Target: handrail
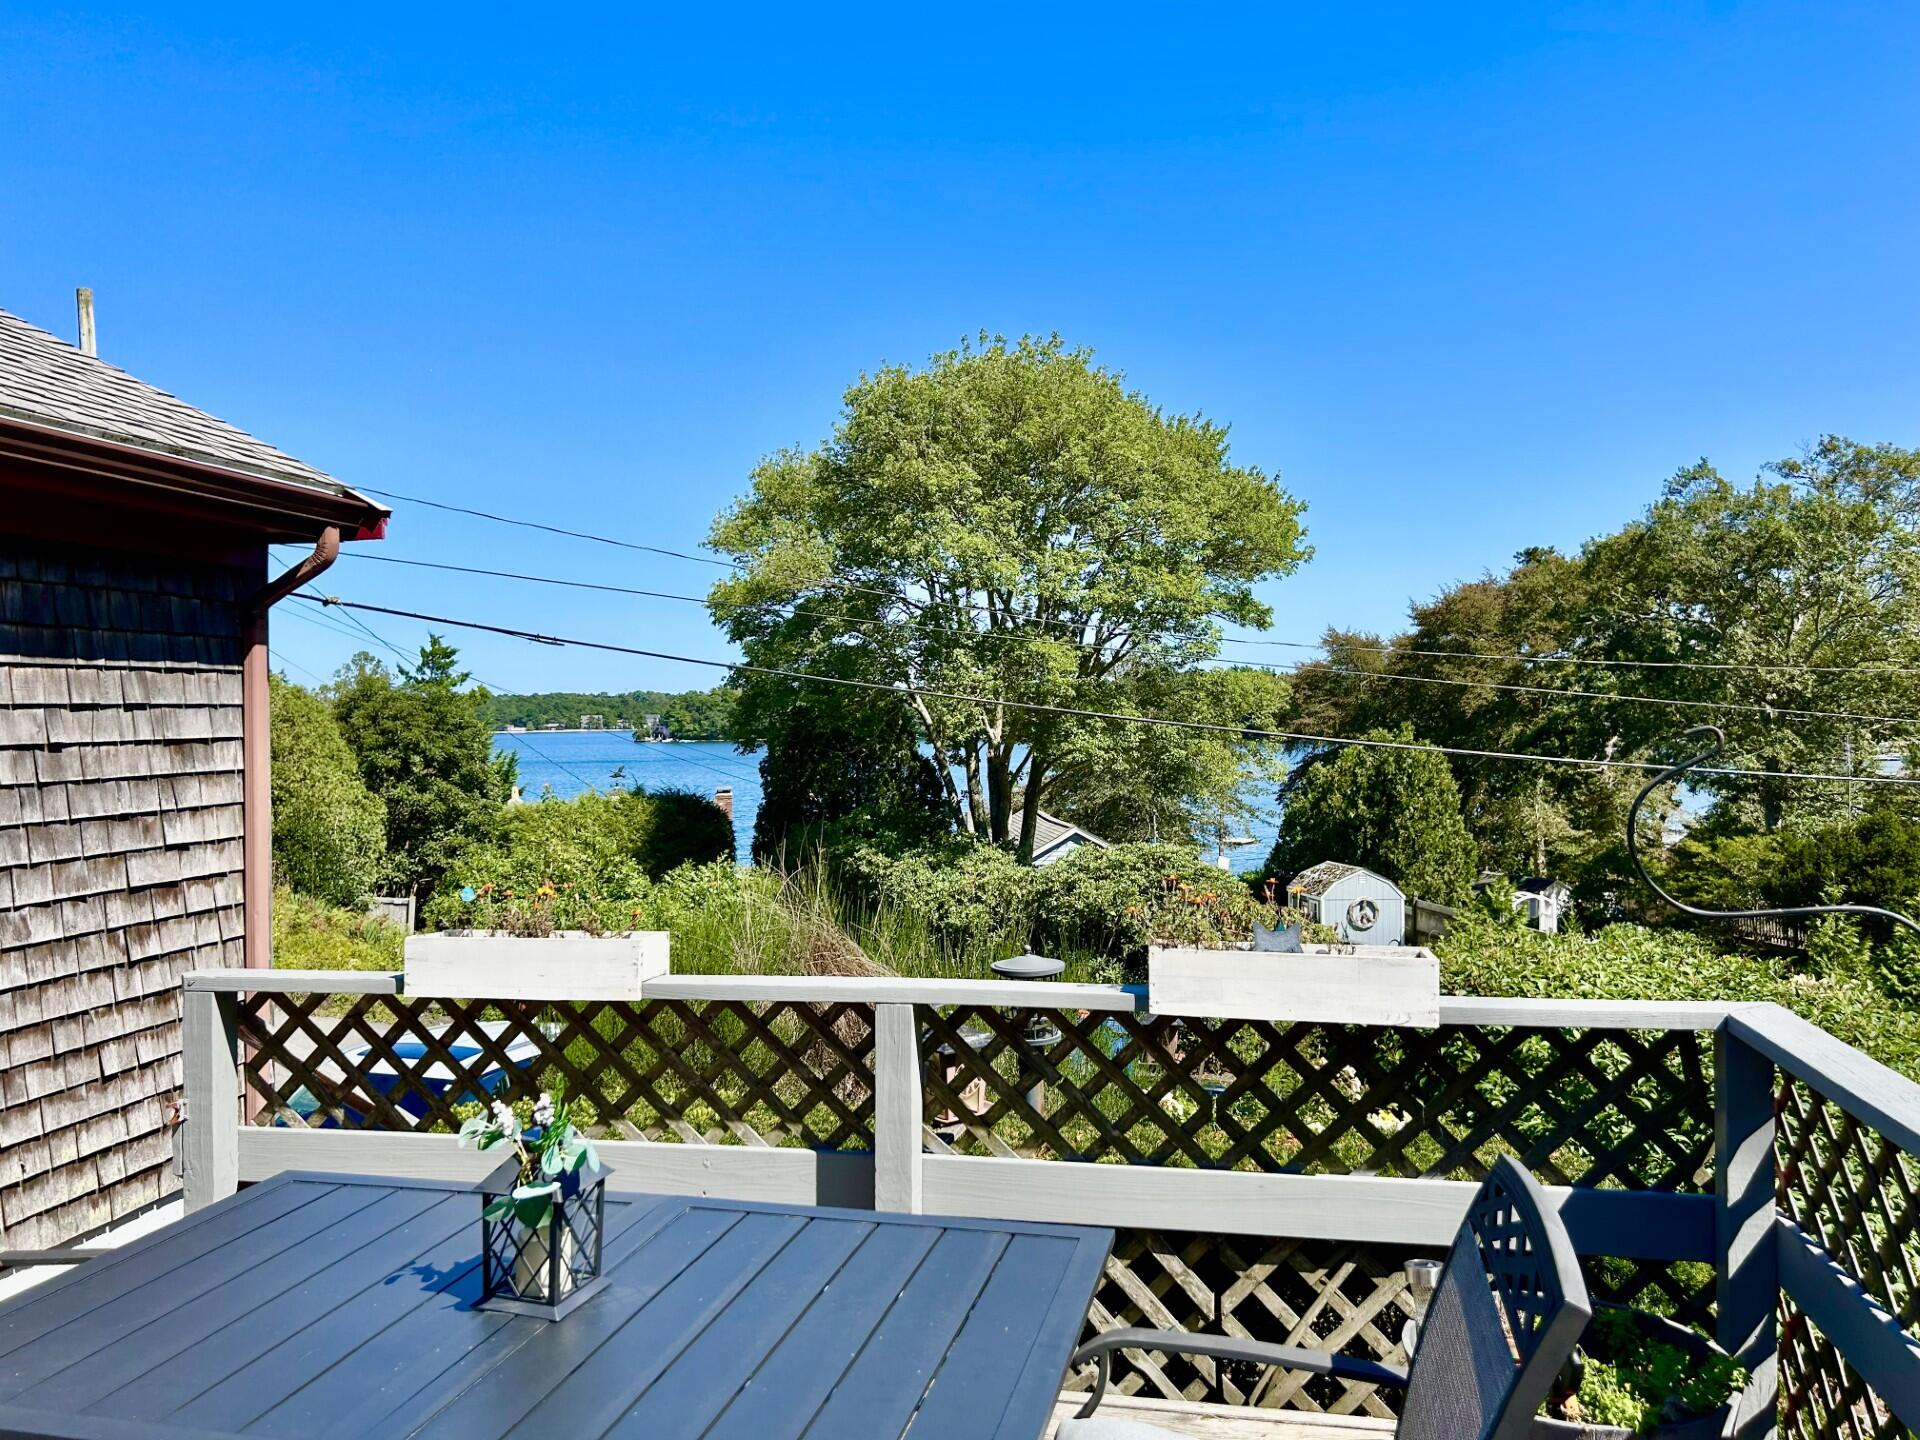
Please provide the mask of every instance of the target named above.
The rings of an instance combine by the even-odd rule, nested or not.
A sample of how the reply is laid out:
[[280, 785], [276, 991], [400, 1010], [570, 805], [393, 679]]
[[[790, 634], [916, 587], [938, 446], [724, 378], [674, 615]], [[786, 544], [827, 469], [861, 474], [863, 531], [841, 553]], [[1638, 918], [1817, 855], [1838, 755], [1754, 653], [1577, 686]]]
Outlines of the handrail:
[[[642, 982], [639, 1000], [709, 1000], [991, 1006], [1022, 1008], [1147, 1013], [1145, 987], [1048, 981], [738, 975], [671, 975]], [[1706, 1031], [1717, 1029], [1730, 1015], [1754, 1008], [1742, 1003], [1622, 1000], [1569, 1000], [1523, 997], [1441, 996], [1440, 1023], [1454, 1025]], [[187, 992], [405, 995], [403, 972], [264, 970], [196, 970], [183, 977]]]
[[1770, 1003], [1738, 1007], [1728, 1018], [1733, 1035], [1906, 1150], [1920, 1155], [1920, 1085], [1780, 1005]]

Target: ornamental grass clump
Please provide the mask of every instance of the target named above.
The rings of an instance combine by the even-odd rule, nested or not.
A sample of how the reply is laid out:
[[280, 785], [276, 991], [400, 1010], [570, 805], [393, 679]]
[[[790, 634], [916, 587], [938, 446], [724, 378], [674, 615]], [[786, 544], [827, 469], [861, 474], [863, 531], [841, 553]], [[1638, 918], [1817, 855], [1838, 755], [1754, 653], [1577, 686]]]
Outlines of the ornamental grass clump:
[[489, 1110], [467, 1120], [458, 1134], [461, 1146], [472, 1144], [482, 1152], [510, 1144], [518, 1161], [518, 1178], [512, 1191], [487, 1205], [482, 1218], [496, 1222], [511, 1217], [530, 1230], [544, 1228], [560, 1195], [577, 1189], [583, 1173], [596, 1174], [602, 1167], [595, 1148], [574, 1122], [572, 1102], [543, 1091], [532, 1107], [531, 1125], [523, 1129], [513, 1107], [497, 1099]]

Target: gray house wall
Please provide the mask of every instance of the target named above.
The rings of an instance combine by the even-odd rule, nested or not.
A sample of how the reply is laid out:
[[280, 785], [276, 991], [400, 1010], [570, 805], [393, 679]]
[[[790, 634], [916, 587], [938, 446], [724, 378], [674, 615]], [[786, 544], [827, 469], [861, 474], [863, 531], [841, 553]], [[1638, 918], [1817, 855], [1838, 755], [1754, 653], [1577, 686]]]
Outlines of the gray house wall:
[[133, 555], [0, 535], [0, 1249], [45, 1248], [85, 1235], [160, 1201], [176, 1190], [171, 1139], [180, 1087], [179, 979], [190, 968], [242, 965], [242, 598], [260, 585], [265, 558], [258, 550], [227, 563]]

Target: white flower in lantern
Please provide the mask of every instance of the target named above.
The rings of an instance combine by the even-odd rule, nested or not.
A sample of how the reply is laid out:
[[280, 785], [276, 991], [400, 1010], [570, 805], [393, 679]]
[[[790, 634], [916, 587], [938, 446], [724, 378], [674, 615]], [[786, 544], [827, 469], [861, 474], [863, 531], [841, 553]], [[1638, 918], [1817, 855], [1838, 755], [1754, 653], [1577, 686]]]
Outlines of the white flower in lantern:
[[555, 1106], [551, 1093], [542, 1091], [533, 1108], [532, 1117], [533, 1124], [537, 1127], [544, 1129], [552, 1125], [555, 1117]]

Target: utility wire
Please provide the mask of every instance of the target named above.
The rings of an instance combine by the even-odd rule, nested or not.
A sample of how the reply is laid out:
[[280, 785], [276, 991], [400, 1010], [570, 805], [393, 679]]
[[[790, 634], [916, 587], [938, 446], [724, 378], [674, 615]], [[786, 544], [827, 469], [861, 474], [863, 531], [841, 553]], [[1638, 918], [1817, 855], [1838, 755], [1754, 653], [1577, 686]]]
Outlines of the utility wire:
[[[1334, 648], [1364, 652], [1430, 658], [1492, 660], [1526, 664], [1554, 664], [1637, 669], [1683, 669], [1854, 674], [1864, 672], [1920, 676], [1920, 667], [1878, 664], [1846, 665], [1668, 660], [1631, 660], [1614, 658], [1411, 648], [1341, 642], [1336, 648], [1320, 642], [1221, 635], [1222, 644], [1320, 650]], [[366, 486], [361, 489], [386, 498], [518, 527], [735, 570], [745, 569], [739, 562], [526, 520]], [[830, 580], [838, 588], [874, 595], [921, 609], [937, 602], [987, 614], [991, 607], [955, 601], [921, 602], [882, 588]], [[1029, 617], [1029, 622], [1085, 629], [1075, 622]], [[1207, 638], [1174, 634], [1158, 638], [1171, 640]]]
[[[570, 776], [590, 789], [600, 789], [598, 785], [561, 760], [556, 760], [527, 738], [523, 729], [514, 736], [527, 749], [559, 771]], [[401, 660], [412, 659], [395, 642], [379, 634], [356, 614], [349, 612], [347, 618], [381, 645], [385, 645]], [[708, 764], [707, 760], [698, 760], [690, 755], [681, 755], [682, 760], [688, 764], [694, 764], [703, 770], [712, 770], [716, 776], [725, 776], [730, 780], [757, 780], [744, 770], [724, 770], [715, 764]], [[514, 692], [499, 685], [492, 685], [482, 675], [473, 678], [499, 695], [510, 695]], [[640, 744], [636, 751], [644, 756], [648, 748]], [[666, 756], [659, 756], [663, 763]], [[648, 755], [650, 761], [654, 756]]]
[[[346, 552], [351, 559], [644, 598], [668, 600], [699, 605], [711, 611], [716, 606], [709, 597], [595, 582], [361, 552]], [[1104, 650], [1104, 646], [1015, 630], [1002, 631], [955, 627], [931, 626], [933, 633], [988, 639], [1054, 644], [1095, 651]], [[763, 602], [794, 616], [815, 616], [858, 629], [893, 623], [877, 617], [861, 618], [788, 601]], [[1127, 637], [1117, 634], [1107, 644]]]
[[[1754, 713], [1776, 718], [1805, 718], [1838, 719], [1911, 726], [1920, 725], [1920, 719], [1853, 712], [1778, 707], [1755, 703], [1621, 694], [1545, 686], [1362, 670], [1315, 663], [1311, 673], [1342, 675], [1360, 679], [1496, 690], [1607, 702], [1633, 703]], [[1237, 665], [1295, 676], [1307, 671], [1306, 665], [1273, 666], [1227, 659], [1217, 659], [1207, 663]]]
[[[1775, 718], [1845, 719], [1887, 724], [1920, 725], [1920, 719], [1851, 712], [1776, 707], [1746, 702], [1704, 700], [1598, 692], [1568, 688], [1359, 670], [1318, 662], [1299, 662], [1285, 667], [1221, 657], [1209, 663], [1242, 665], [1275, 673], [1298, 674], [1311, 665], [1314, 673], [1335, 674], [1369, 680], [1479, 688], [1589, 700], [1752, 713]], [[701, 596], [408, 558], [352, 552], [352, 559], [621, 595], [691, 603], [712, 609], [712, 602]], [[947, 627], [937, 633], [1011, 639], [1050, 644], [1063, 643], [1050, 637], [1015, 631], [1002, 634]], [[856, 629], [888, 624], [879, 619], [861, 619], [788, 604], [788, 614], [819, 615]]]
[[[626, 549], [686, 560], [738, 571], [748, 568], [740, 562], [681, 550], [639, 543], [591, 532], [571, 529], [369, 487], [361, 487], [370, 494], [517, 527], [526, 528]], [[896, 590], [862, 584], [830, 576], [823, 583], [833, 589], [872, 595], [912, 609], [926, 609], [946, 605], [982, 614], [998, 613], [993, 606], [950, 599], [915, 599]], [[1051, 625], [1084, 632], [1085, 622], [1034, 617], [1023, 617], [1027, 623]], [[1114, 640], [1124, 638], [1124, 634], [1116, 634]]]
[[[1595, 759], [1431, 745], [1416, 742], [1319, 735], [1209, 722], [1127, 714], [915, 687], [911, 693], [933, 699], [1179, 730], [1308, 744], [1442, 753], [1467, 758], [1554, 764], [1593, 770], [1659, 771], [1666, 768], [1655, 762]], [[902, 685], [741, 662], [706, 659], [600, 641], [548, 635], [518, 628], [375, 605], [299, 590], [296, 597], [321, 606], [350, 608], [521, 639], [550, 646], [586, 648], [729, 671], [903, 695], [909, 693]], [[1697, 772], [1739, 778], [1920, 786], [1920, 778], [1811, 772], [1781, 772], [1734, 768], [1718, 768]]]
[[[405, 665], [417, 657], [410, 656], [398, 646], [378, 633], [352, 612], [346, 612], [345, 617], [370, 639], [389, 650]], [[538, 758], [545, 761], [589, 790], [598, 789], [596, 785], [578, 772], [530, 743], [526, 747]], [[475, 676], [489, 690], [497, 688], [487, 684], [486, 679]]]
[[1311, 642], [1258, 638], [1223, 637], [1223, 643], [1339, 652], [1344, 651], [1429, 658], [1486, 660], [1533, 664], [1574, 665], [1636, 669], [1675, 669], [1690, 670], [1920, 675], [1920, 668], [1873, 663], [1857, 665], [1820, 665], [1787, 663], [1660, 660], [1635, 660], [1564, 655], [1424, 649], [1375, 644]]

